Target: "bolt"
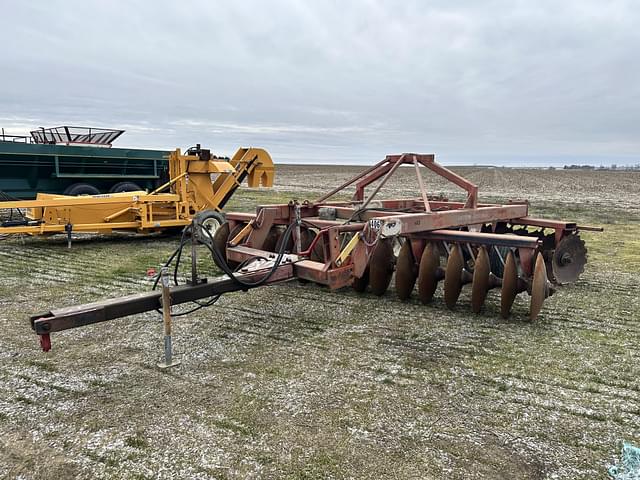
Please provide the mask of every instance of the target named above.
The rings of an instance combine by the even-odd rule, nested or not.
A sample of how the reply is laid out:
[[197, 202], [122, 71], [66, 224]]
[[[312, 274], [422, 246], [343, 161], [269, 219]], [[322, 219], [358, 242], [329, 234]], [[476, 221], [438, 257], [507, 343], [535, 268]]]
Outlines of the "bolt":
[[560, 261], [561, 265], [565, 266], [571, 264], [573, 260], [572, 259], [571, 255], [569, 253], [565, 253], [561, 256]]

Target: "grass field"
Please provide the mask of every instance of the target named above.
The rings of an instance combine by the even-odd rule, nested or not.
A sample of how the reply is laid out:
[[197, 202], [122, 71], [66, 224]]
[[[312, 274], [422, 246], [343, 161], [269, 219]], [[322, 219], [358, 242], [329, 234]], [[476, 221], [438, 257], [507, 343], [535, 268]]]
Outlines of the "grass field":
[[[605, 232], [583, 234], [589, 249], [589, 263], [578, 283], [547, 299], [538, 323], [527, 323], [528, 296], [519, 295], [510, 320], [499, 319], [499, 295], [492, 291], [482, 315], [471, 314], [467, 286], [455, 311], [446, 310], [440, 290], [432, 307], [398, 300], [391, 288], [382, 299], [345, 290], [333, 293], [316, 286], [296, 282], [224, 296], [215, 306], [175, 321], [174, 344], [183, 365], [165, 373], [154, 367], [162, 353], [162, 323], [155, 312], [52, 335], [53, 351], [42, 353], [26, 319], [31, 313], [150, 289], [146, 268], [159, 266], [175, 247], [177, 238], [83, 237], [68, 251], [65, 238], [0, 240], [0, 478], [450, 478], [470, 479], [607, 478], [606, 467], [618, 457], [622, 441], [640, 442], [640, 173], [463, 168], [457, 171], [479, 184], [481, 199], [530, 198], [533, 214], [605, 226]], [[240, 192], [229, 209], [251, 210], [253, 204], [314, 197], [358, 170], [348, 167], [279, 166], [275, 190]], [[409, 193], [408, 168], [387, 190], [396, 196]], [[455, 197], [460, 194], [429, 178], [430, 191]], [[217, 275], [209, 261], [201, 265]]]

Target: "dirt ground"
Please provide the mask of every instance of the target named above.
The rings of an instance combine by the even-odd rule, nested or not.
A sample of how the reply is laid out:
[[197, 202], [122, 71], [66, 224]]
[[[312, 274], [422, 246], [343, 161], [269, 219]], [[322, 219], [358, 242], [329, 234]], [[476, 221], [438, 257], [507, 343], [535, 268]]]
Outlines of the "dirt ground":
[[[471, 314], [467, 286], [455, 311], [446, 310], [440, 290], [433, 305], [425, 307], [415, 298], [401, 303], [392, 288], [381, 298], [359, 294], [347, 289], [332, 293], [321, 287], [295, 282], [223, 296], [216, 305], [175, 321], [174, 344], [182, 365], [165, 373], [154, 366], [162, 354], [162, 322], [155, 312], [52, 335], [53, 351], [42, 353], [26, 319], [30, 313], [151, 289], [147, 268], [159, 266], [175, 247], [177, 238], [80, 238], [69, 251], [64, 238], [0, 240], [0, 478], [100, 478], [430, 478], [607, 479], [606, 467], [617, 459], [623, 440], [640, 443], [640, 173], [474, 168], [461, 168], [457, 171], [478, 184], [483, 199], [530, 198], [533, 214], [605, 226], [605, 233], [583, 233], [589, 249], [589, 264], [580, 280], [547, 300], [537, 323], [527, 322], [528, 296], [519, 295], [511, 320], [500, 320], [498, 292], [491, 292], [482, 315]], [[312, 198], [358, 170], [351, 167], [279, 166], [274, 191], [244, 191], [233, 199], [231, 209], [250, 210], [255, 203]], [[402, 169], [400, 179], [388, 187], [394, 195], [409, 194], [412, 169]], [[459, 193], [428, 177], [430, 191], [456, 197]], [[209, 262], [202, 261], [213, 277], [218, 275]]]

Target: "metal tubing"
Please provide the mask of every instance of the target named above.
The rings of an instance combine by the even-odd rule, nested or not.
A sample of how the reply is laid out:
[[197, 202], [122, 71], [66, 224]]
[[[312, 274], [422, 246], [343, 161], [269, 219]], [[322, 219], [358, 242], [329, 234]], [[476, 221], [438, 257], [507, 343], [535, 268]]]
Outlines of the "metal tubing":
[[537, 248], [543, 241], [536, 237], [525, 236], [510, 234], [498, 234], [449, 230], [434, 230], [434, 231], [415, 234], [415, 237], [423, 239], [450, 242], [462, 242], [473, 245], [504, 246], [518, 248]]
[[440, 176], [446, 179], [467, 191], [468, 195], [465, 205], [466, 208], [477, 208], [477, 201], [478, 187], [474, 184], [458, 174], [435, 162], [433, 155], [418, 155], [417, 157], [419, 162]]
[[297, 202], [294, 206], [295, 223], [294, 234], [294, 240], [296, 247], [296, 253], [299, 255], [302, 249], [301, 246], [301, 217], [300, 206]]
[[528, 217], [528, 216], [511, 221], [511, 223], [515, 225], [537, 226], [538, 227], [555, 229], [570, 230], [576, 230], [576, 223], [572, 222], [568, 222], [553, 220]]
[[577, 230], [588, 231], [599, 232], [603, 232], [605, 228], [601, 227], [593, 226], [581, 225], [577, 225]]
[[393, 163], [389, 162], [383, 165], [382, 165], [361, 179], [356, 185], [356, 191], [353, 197], [353, 200], [358, 201], [364, 201], [364, 189], [369, 185], [377, 180], [384, 175], [393, 167]]
[[418, 182], [426, 213], [427, 212], [431, 212], [431, 210], [424, 184], [422, 176], [419, 170], [419, 164], [417, 159], [415, 155], [413, 157], [413, 161], [415, 168]]
[[[41, 335], [111, 320], [158, 309], [161, 305], [161, 292], [156, 290], [67, 308], [57, 309], [31, 316], [30, 321], [35, 333]], [[240, 284], [232, 279], [224, 277], [210, 282], [202, 282], [196, 285], [183, 285], [171, 288], [171, 300], [173, 305], [181, 304], [226, 293], [249, 289], [248, 287]], [[269, 279], [268, 284], [292, 279], [294, 277], [292, 263], [280, 265]], [[258, 270], [236, 276], [248, 282], [257, 280], [265, 276], [265, 270]]]
[[171, 345], [171, 339], [172, 329], [170, 289], [169, 284], [169, 275], [167, 267], [163, 267], [161, 271], [162, 297], [163, 317], [165, 340], [165, 362], [170, 365], [172, 356]]
[[398, 167], [402, 164], [406, 154], [402, 154], [400, 157], [378, 185], [376, 187], [374, 190], [364, 202], [360, 208], [364, 210], [367, 206], [379, 191], [385, 184], [388, 180], [394, 173]]
[[351, 179], [339, 186], [329, 192], [320, 198], [313, 203], [321, 203], [325, 201], [337, 193], [355, 182], [373, 171], [383, 164], [388, 161], [388, 157], [387, 157], [375, 165], [369, 168], [363, 172], [355, 176]]
[[179, 360], [173, 360], [172, 349], [172, 330], [171, 307], [171, 296], [169, 282], [169, 272], [167, 267], [163, 267], [161, 270], [161, 280], [162, 292], [161, 296], [162, 302], [162, 307], [164, 330], [164, 361], [157, 364], [159, 368], [164, 369], [181, 364]]

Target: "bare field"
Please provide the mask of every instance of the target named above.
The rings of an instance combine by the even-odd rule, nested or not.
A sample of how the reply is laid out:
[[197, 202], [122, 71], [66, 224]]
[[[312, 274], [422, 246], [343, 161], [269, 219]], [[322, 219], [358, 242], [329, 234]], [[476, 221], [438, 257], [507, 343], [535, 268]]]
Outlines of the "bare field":
[[[440, 291], [433, 306], [399, 301], [391, 288], [382, 299], [345, 290], [337, 292], [298, 282], [226, 295], [213, 307], [175, 321], [174, 343], [183, 365], [166, 373], [155, 368], [162, 352], [162, 324], [156, 312], [53, 335], [53, 351], [42, 354], [26, 320], [29, 313], [150, 289], [146, 268], [159, 266], [175, 247], [177, 238], [81, 238], [67, 251], [65, 238], [0, 240], [0, 450], [0, 477], [11, 478], [506, 478], [606, 478], [606, 466], [617, 458], [623, 440], [640, 443], [640, 173], [495, 169], [464, 167], [455, 170], [479, 184], [481, 199], [530, 198], [533, 214], [604, 225], [606, 232], [586, 234], [590, 262], [579, 282], [548, 299], [537, 324], [526, 322], [528, 296], [519, 295], [510, 321], [499, 320], [499, 294], [492, 292], [481, 316], [470, 313], [467, 288], [454, 312], [445, 308]], [[240, 191], [229, 208], [249, 210], [253, 204], [315, 197], [357, 171], [355, 167], [279, 166], [274, 191]], [[402, 169], [400, 179], [388, 187], [395, 196], [409, 195], [411, 169]], [[460, 194], [428, 178], [430, 191], [455, 197]], [[216, 275], [209, 261], [202, 264]]]
[[[550, 169], [519, 169], [492, 167], [452, 167], [454, 171], [478, 185], [482, 197], [487, 200], [528, 199], [536, 206], [545, 206], [557, 203], [571, 209], [584, 210], [583, 215], [610, 215], [612, 211], [640, 219], [640, 171], [602, 171]], [[310, 199], [316, 198], [329, 189], [342, 183], [362, 170], [358, 167], [346, 166], [324, 166], [320, 168], [312, 166], [283, 166], [278, 171], [276, 191], [287, 192], [308, 192]], [[382, 191], [388, 195], [405, 196], [415, 193], [415, 170], [411, 167], [401, 167]], [[431, 193], [444, 194], [452, 198], [463, 198], [464, 191], [428, 172], [423, 174], [428, 189]], [[588, 211], [596, 208], [604, 209], [602, 213]]]

